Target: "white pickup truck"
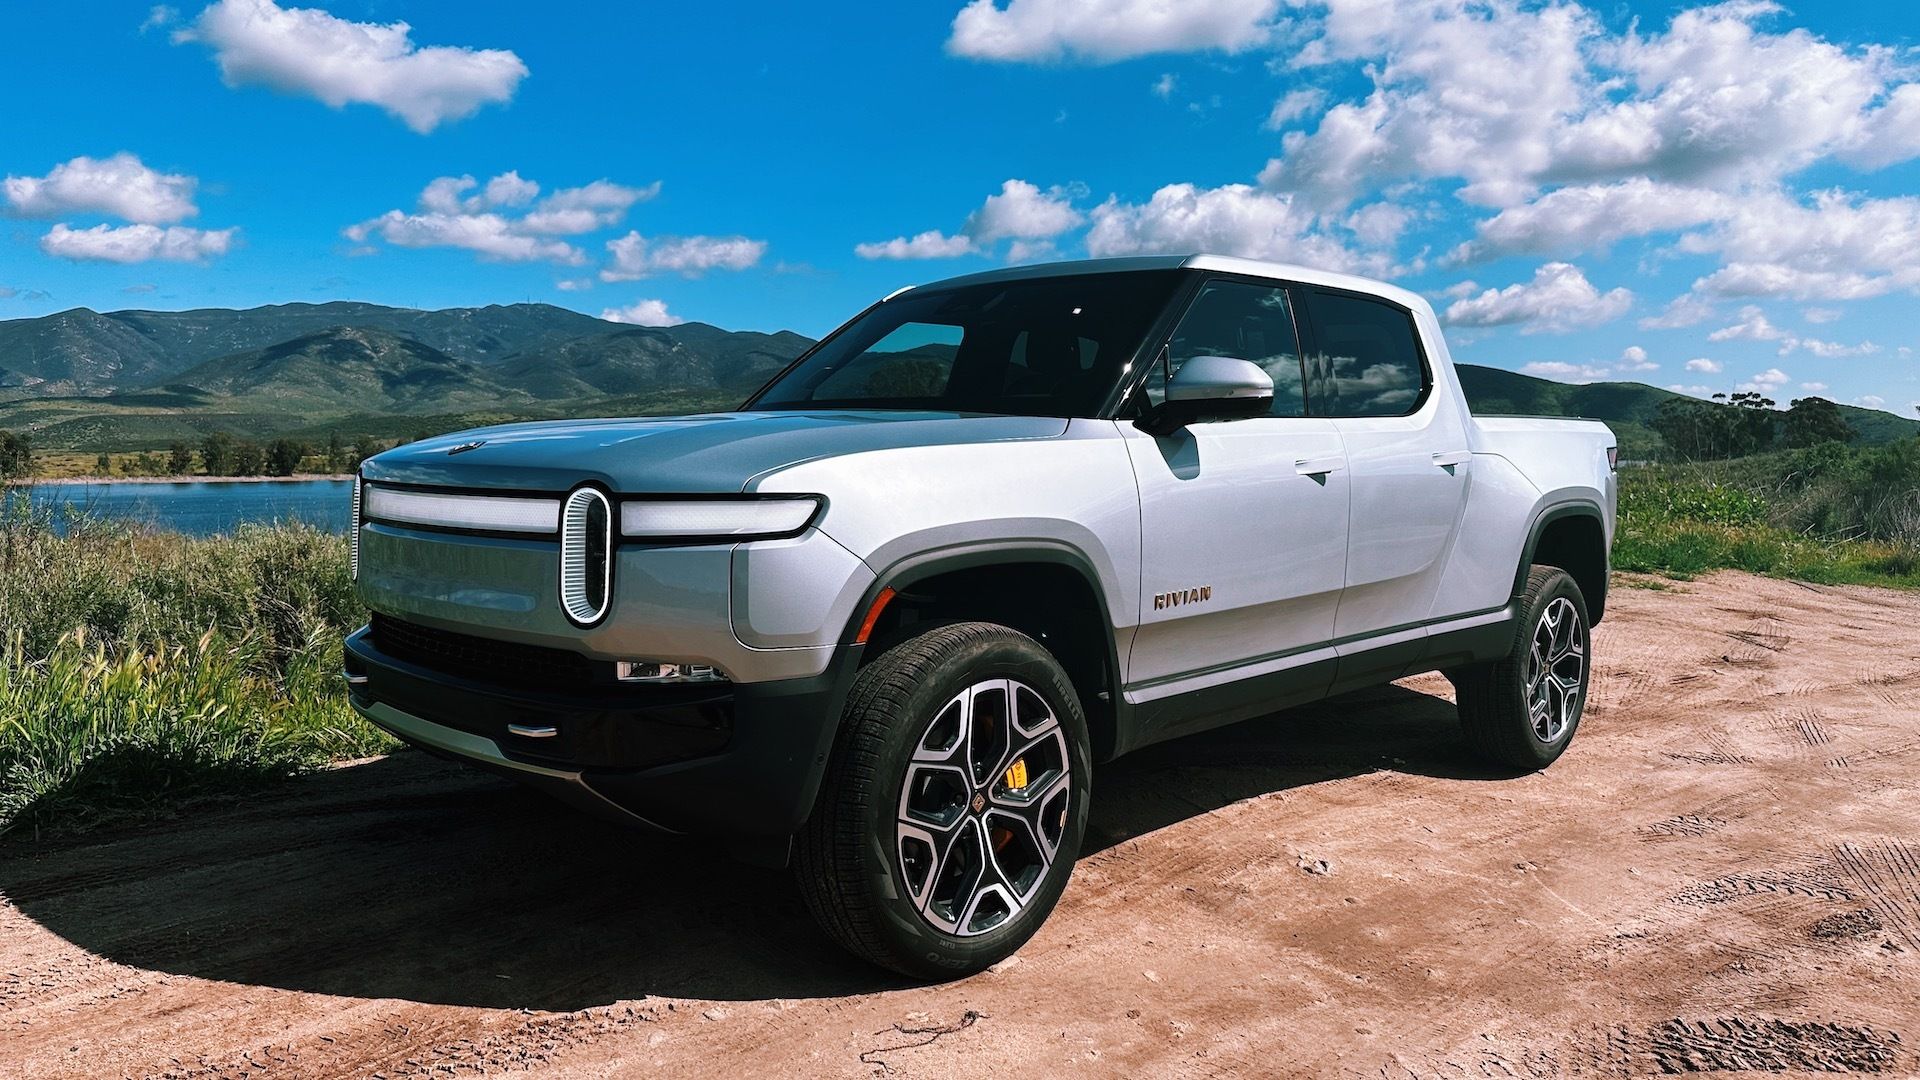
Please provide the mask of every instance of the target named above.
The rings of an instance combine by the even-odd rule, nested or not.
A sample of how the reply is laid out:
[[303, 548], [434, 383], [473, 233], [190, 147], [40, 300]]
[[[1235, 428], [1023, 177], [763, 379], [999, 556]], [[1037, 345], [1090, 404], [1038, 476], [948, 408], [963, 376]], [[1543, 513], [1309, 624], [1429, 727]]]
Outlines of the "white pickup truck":
[[827, 932], [864, 958], [921, 977], [963, 975], [1006, 957], [1036, 930], [1065, 888], [1086, 825], [1096, 764], [1141, 746], [1422, 671], [1444, 670], [1455, 684], [1466, 738], [1492, 759], [1521, 770], [1549, 765], [1577, 730], [1589, 676], [1589, 630], [1604, 610], [1615, 509], [1615, 437], [1598, 422], [1472, 417], [1430, 305], [1388, 285], [1310, 269], [1200, 255], [1007, 268], [896, 292], [824, 339], [732, 414], [511, 425], [418, 442], [370, 459], [355, 489], [355, 575], [374, 619], [347, 642], [345, 671], [357, 709], [406, 741], [510, 775], [606, 815], [726, 843], [750, 858], [796, 864], [808, 903]]

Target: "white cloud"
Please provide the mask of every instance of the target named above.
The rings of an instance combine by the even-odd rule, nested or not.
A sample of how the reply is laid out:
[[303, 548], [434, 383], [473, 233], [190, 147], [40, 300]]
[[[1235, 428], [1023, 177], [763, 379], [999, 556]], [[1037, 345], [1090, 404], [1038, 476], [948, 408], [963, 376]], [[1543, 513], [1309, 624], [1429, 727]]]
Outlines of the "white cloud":
[[1800, 29], [1772, 32], [1779, 4], [1742, 0], [1681, 10], [1660, 32], [1644, 33], [1637, 22], [1614, 34], [1584, 5], [1451, 0], [1328, 0], [1320, 35], [1294, 54], [1299, 65], [1341, 62], [1359, 66], [1372, 87], [1363, 98], [1335, 105], [1312, 132], [1291, 132], [1261, 178], [1272, 187], [1300, 192], [1317, 206], [1341, 206], [1369, 188], [1404, 181], [1459, 180], [1463, 200], [1498, 207], [1518, 206], [1545, 185], [1604, 185], [1633, 178], [1670, 188], [1759, 189], [1818, 161], [1837, 158], [1874, 169], [1920, 154], [1920, 84], [1900, 84], [1912, 71], [1893, 48], [1840, 46]]
[[965, 235], [948, 236], [936, 230], [929, 230], [910, 237], [897, 237], [887, 241], [856, 244], [855, 252], [862, 259], [889, 259], [898, 260], [948, 258], [971, 254], [974, 250], [972, 239]]
[[392, 245], [413, 248], [450, 247], [473, 251], [484, 259], [509, 262], [549, 261], [565, 265], [583, 265], [587, 257], [578, 247], [552, 237], [586, 233], [617, 225], [633, 204], [656, 196], [660, 184], [634, 188], [602, 179], [580, 187], [559, 189], [540, 199], [541, 185], [510, 170], [482, 184], [471, 175], [439, 177], [424, 186], [414, 213], [396, 209], [343, 230], [344, 237], [362, 246], [375, 236]]
[[1290, 123], [1319, 109], [1325, 101], [1326, 93], [1318, 88], [1310, 87], [1290, 91], [1275, 102], [1264, 125], [1268, 130], [1282, 130]]
[[99, 213], [142, 224], [171, 224], [198, 213], [193, 198], [197, 181], [189, 175], [161, 173], [144, 165], [138, 157], [125, 151], [103, 159], [80, 156], [55, 167], [44, 177], [7, 176], [0, 185], [13, 214], [26, 217], [50, 217], [84, 213]]
[[1830, 388], [1829, 385], [1823, 382], [1804, 382], [1800, 384], [1800, 389], [1805, 392], [1818, 394], [1827, 392]]
[[1767, 341], [1781, 341], [1790, 337], [1785, 331], [1773, 325], [1758, 307], [1750, 306], [1742, 309], [1739, 315], [1741, 321], [1714, 331], [1708, 335], [1708, 340], [1714, 342], [1738, 340]]
[[563, 279], [556, 281], [555, 287], [561, 291], [570, 292], [588, 291], [594, 287], [594, 279], [590, 277], [583, 278]]
[[1343, 224], [1367, 247], [1386, 248], [1393, 246], [1414, 218], [1413, 212], [1405, 207], [1389, 202], [1378, 202], [1362, 207], [1347, 216]]
[[[1793, 338], [1793, 346], [1800, 348], [1817, 357], [1827, 359], [1856, 357], [1876, 354], [1881, 351], [1879, 346], [1871, 341], [1867, 341], [1852, 345], [1809, 338]], [[1792, 349], [1782, 349], [1782, 356]]]
[[157, 5], [151, 7], [147, 16], [140, 25], [138, 29], [140, 33], [144, 34], [151, 30], [162, 28], [172, 24], [178, 20], [179, 12], [174, 7], [167, 5]]
[[1835, 321], [1841, 317], [1843, 313], [1839, 309], [1822, 307], [1810, 307], [1802, 310], [1802, 316], [1807, 322], [1815, 324], [1823, 324]]
[[1641, 318], [1638, 324], [1642, 329], [1673, 329], [1694, 326], [1711, 318], [1717, 313], [1717, 306], [1711, 299], [1688, 293], [1675, 298], [1660, 314]]
[[1177, 76], [1171, 73], [1164, 73], [1154, 83], [1151, 88], [1154, 95], [1164, 100], [1170, 99], [1178, 84]]
[[1557, 262], [1541, 265], [1530, 282], [1516, 284], [1503, 289], [1488, 289], [1478, 296], [1455, 301], [1446, 310], [1446, 320], [1453, 325], [1475, 327], [1522, 324], [1525, 332], [1545, 331], [1558, 332], [1604, 323], [1622, 316], [1634, 301], [1631, 292], [1622, 287], [1601, 293], [1576, 266]]
[[1186, 183], [1163, 186], [1144, 204], [1127, 204], [1111, 198], [1092, 212], [1093, 223], [1085, 241], [1088, 253], [1094, 257], [1202, 252], [1293, 262], [1324, 268], [1384, 275], [1390, 269], [1384, 256], [1360, 256], [1315, 228], [1316, 216], [1289, 197], [1238, 184], [1208, 189]]
[[1723, 371], [1723, 367], [1720, 363], [1708, 358], [1701, 357], [1689, 360], [1684, 366], [1687, 371], [1711, 374], [1718, 374]]
[[946, 49], [956, 55], [983, 61], [1048, 61], [1070, 56], [1097, 62], [1107, 62], [1155, 53], [1216, 49], [1235, 52], [1266, 43], [1272, 37], [1279, 0], [1012, 0], [972, 0], [955, 17]]
[[661, 327], [680, 325], [687, 320], [670, 313], [665, 302], [659, 299], [642, 299], [624, 307], [608, 308], [602, 311], [600, 317], [605, 320], [642, 326]]
[[374, 105], [395, 116], [416, 132], [428, 133], [443, 122], [467, 118], [485, 105], [508, 102], [529, 70], [511, 50], [415, 45], [408, 23], [357, 23], [311, 8], [282, 8], [271, 0], [219, 0], [203, 11], [190, 29], [175, 32], [175, 41], [197, 41], [212, 49], [224, 81], [230, 86], [261, 84], [283, 92], [311, 96], [336, 109], [354, 102]]
[[606, 243], [613, 259], [599, 274], [601, 281], [611, 282], [637, 280], [660, 273], [673, 273], [688, 277], [698, 277], [712, 270], [744, 270], [758, 263], [766, 251], [767, 242], [740, 236], [696, 236], [646, 238], [636, 231]]
[[1626, 347], [1616, 365], [1616, 371], [1638, 373], [1651, 371], [1659, 369], [1659, 364], [1651, 361], [1645, 349], [1636, 345]]
[[1574, 186], [1557, 189], [1529, 203], [1506, 209], [1476, 225], [1477, 237], [1451, 254], [1452, 262], [1514, 254], [1571, 254], [1604, 249], [1622, 239], [1675, 231], [1711, 222], [1726, 214], [1732, 202], [1728, 196], [1708, 190], [1657, 183], [1644, 177], [1613, 184]]
[[103, 224], [86, 229], [74, 229], [63, 223], [54, 225], [41, 241], [41, 249], [49, 255], [77, 260], [104, 261], [126, 264], [155, 260], [195, 262], [228, 254], [238, 229], [204, 230], [181, 226], [163, 227], [145, 223], [114, 227]]
[[1885, 399], [1876, 395], [1864, 395], [1855, 399], [1854, 404], [1864, 407], [1879, 409], [1884, 407], [1886, 403]]
[[1583, 365], [1554, 361], [1531, 362], [1523, 366], [1522, 373], [1569, 383], [1582, 384], [1604, 380], [1612, 373], [1604, 366]]
[[1018, 179], [1010, 179], [1004, 182], [1000, 193], [987, 198], [982, 206], [968, 218], [963, 231], [979, 244], [990, 244], [1002, 238], [1032, 239], [1053, 237], [1078, 226], [1085, 218], [1071, 206], [1071, 192], [1060, 188], [1044, 193], [1035, 185]]
[[520, 221], [520, 228], [527, 232], [551, 235], [577, 235], [617, 225], [634, 204], [654, 198], [662, 187], [658, 181], [643, 188], [624, 186], [602, 179], [580, 187], [558, 190], [538, 202]]
[[1778, 368], [1771, 368], [1765, 371], [1754, 374], [1749, 381], [1736, 388], [1742, 392], [1756, 392], [1766, 394], [1773, 393], [1792, 380], [1791, 376]]
[[1714, 392], [1711, 387], [1700, 385], [1671, 384], [1665, 388], [1676, 393], [1680, 393], [1698, 397], [1706, 397]]
[[1768, 296], [1804, 300], [1853, 300], [1920, 285], [1920, 199], [1912, 196], [1880, 199], [1863, 198], [1838, 191], [1817, 192], [1808, 204], [1775, 192], [1738, 200], [1724, 221], [1708, 229], [1681, 237], [1679, 250], [1693, 254], [1718, 254], [1726, 264], [1695, 283], [1695, 292], [1724, 296]]

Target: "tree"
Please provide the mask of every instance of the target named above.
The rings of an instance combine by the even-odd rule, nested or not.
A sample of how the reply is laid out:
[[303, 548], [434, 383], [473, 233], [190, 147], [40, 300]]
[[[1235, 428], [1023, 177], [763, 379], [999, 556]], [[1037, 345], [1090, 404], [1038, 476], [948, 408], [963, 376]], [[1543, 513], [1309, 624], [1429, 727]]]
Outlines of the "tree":
[[167, 468], [171, 475], [184, 475], [191, 472], [193, 465], [193, 452], [190, 446], [184, 442], [176, 442], [171, 445]]
[[102, 477], [106, 477], [111, 475], [113, 463], [109, 454], [103, 452], [97, 456], [95, 466], [95, 474]]
[[298, 470], [307, 452], [307, 448], [302, 444], [286, 438], [281, 438], [273, 441], [267, 448], [265, 453], [266, 473], [276, 476], [290, 476]]
[[339, 473], [347, 471], [348, 467], [347, 449], [339, 432], [330, 431], [325, 452], [325, 470], [330, 473]]
[[1663, 439], [1672, 455], [1683, 460], [1709, 460], [1729, 456], [1735, 437], [1735, 413], [1731, 408], [1687, 397], [1674, 397], [1662, 401], [1650, 425]]
[[381, 452], [381, 446], [371, 435], [361, 435], [356, 438], [353, 450], [353, 465], [356, 469], [359, 464]]
[[[1728, 456], [1745, 456], [1770, 448], [1776, 439], [1775, 426], [1778, 417], [1775, 401], [1758, 392], [1747, 391], [1734, 393], [1729, 400], [1735, 412], [1733, 427], [1733, 443]], [[1715, 395], [1716, 400], [1724, 395]]]
[[32, 470], [32, 453], [28, 436], [0, 429], [0, 481], [28, 476]]
[[217, 431], [208, 435], [203, 442], [201, 451], [204, 473], [209, 476], [220, 476], [231, 475], [234, 470], [234, 457], [236, 446], [233, 436], [223, 431]]
[[266, 465], [266, 454], [261, 445], [250, 440], [243, 440], [236, 443], [233, 450], [231, 476], [258, 476], [264, 474]]
[[1855, 433], [1833, 401], [1819, 397], [1792, 400], [1784, 421], [1784, 434], [1786, 445], [1792, 448], [1805, 448], [1829, 442], [1850, 442]]

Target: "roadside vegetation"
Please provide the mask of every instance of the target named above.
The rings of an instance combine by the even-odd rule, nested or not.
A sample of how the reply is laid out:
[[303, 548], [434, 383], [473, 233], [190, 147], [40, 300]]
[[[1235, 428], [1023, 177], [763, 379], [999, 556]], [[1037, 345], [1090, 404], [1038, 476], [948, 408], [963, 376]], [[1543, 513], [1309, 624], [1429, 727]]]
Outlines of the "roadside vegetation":
[[0, 797], [0, 833], [39, 835], [152, 816], [197, 799], [235, 795], [335, 760], [385, 752], [394, 743], [351, 713], [338, 677], [341, 637], [363, 619], [349, 581], [345, 538], [297, 526], [249, 527], [230, 537], [200, 539], [97, 521], [70, 519], [58, 536], [47, 512], [16, 506], [0, 527]]
[[1734, 569], [1824, 583], [1849, 583], [1920, 587], [1920, 438], [1857, 449], [1834, 441], [1803, 448], [1685, 464], [1633, 466], [1621, 469], [1620, 524], [1613, 555], [1615, 568], [1683, 578], [1716, 569]]

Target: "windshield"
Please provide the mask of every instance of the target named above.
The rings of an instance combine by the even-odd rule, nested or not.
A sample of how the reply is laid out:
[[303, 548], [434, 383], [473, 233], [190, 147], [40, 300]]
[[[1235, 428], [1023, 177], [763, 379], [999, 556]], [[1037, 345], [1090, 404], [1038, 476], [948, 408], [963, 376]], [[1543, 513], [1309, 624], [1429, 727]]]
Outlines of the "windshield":
[[1038, 416], [1094, 417], [1105, 403], [1178, 283], [1179, 271], [1135, 271], [994, 282], [968, 286], [910, 291], [865, 313], [768, 386], [749, 406], [756, 409], [869, 409], [966, 412]]

